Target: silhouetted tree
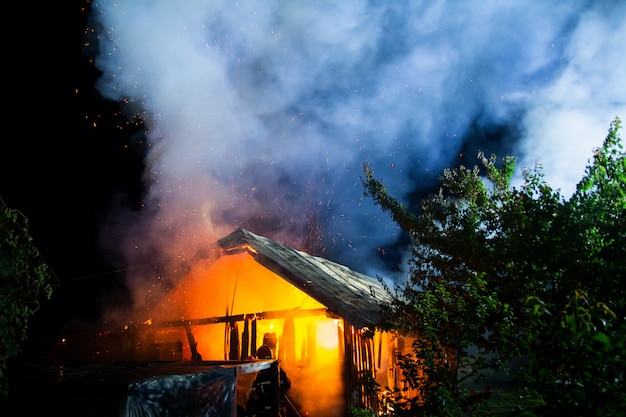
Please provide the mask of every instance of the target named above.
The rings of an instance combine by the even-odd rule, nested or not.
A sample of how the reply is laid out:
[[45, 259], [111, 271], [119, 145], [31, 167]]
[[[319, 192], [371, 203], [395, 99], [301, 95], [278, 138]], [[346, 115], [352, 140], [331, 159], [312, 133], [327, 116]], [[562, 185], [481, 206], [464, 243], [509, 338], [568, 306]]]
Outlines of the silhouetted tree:
[[21, 212], [8, 208], [3, 203], [0, 207], [0, 399], [8, 395], [7, 361], [21, 352], [22, 344], [27, 338], [28, 322], [40, 307], [40, 302], [44, 299], [50, 299], [52, 293], [51, 276], [47, 264], [43, 261], [28, 232], [28, 220]]

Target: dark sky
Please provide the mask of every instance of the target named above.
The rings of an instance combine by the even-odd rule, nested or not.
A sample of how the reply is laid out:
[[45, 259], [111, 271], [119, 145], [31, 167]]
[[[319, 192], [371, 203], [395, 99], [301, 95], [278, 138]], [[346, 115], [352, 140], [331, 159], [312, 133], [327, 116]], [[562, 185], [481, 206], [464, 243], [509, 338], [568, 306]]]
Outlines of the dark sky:
[[3, 25], [3, 37], [9, 50], [2, 72], [6, 94], [2, 116], [3, 134], [0, 150], [0, 196], [7, 206], [21, 211], [29, 220], [29, 230], [36, 245], [55, 276], [56, 285], [52, 301], [44, 304], [33, 324], [37, 328], [41, 319], [49, 331], [70, 318], [95, 318], [99, 313], [100, 299], [124, 293], [122, 275], [114, 271], [125, 268], [99, 247], [99, 230], [109, 209], [114, 202], [122, 199], [131, 207], [140, 204], [142, 161], [140, 152], [126, 147], [132, 128], [116, 129], [118, 125], [126, 126], [121, 117], [116, 116], [118, 104], [102, 99], [95, 90], [94, 82], [97, 74], [89, 60], [83, 53], [83, 34], [86, 23], [86, 2], [60, 2], [18, 3], [11, 17], [11, 25]]

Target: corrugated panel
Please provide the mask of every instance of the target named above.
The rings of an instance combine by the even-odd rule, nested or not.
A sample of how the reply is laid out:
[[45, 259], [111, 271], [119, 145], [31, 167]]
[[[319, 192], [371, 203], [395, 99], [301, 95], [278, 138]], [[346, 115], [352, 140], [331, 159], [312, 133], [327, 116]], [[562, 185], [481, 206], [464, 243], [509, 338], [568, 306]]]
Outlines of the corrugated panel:
[[266, 237], [258, 235], [244, 229], [237, 229], [236, 231], [218, 241], [218, 245], [225, 250], [231, 250], [247, 244], [256, 251], [255, 259], [260, 263], [323, 304], [357, 328], [372, 327], [378, 323], [380, 318], [380, 310], [379, 303], [384, 300], [389, 301], [383, 287], [376, 279], [352, 270], [345, 266], [320, 257], [313, 256], [284, 245]]

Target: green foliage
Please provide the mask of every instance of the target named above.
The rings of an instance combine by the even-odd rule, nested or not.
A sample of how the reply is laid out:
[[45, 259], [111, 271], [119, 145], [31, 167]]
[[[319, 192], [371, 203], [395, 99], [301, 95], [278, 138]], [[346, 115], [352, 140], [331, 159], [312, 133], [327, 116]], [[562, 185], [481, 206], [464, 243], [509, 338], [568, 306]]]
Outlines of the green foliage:
[[536, 297], [529, 297], [527, 302], [535, 318], [531, 331], [531, 338], [544, 355], [533, 355], [530, 360], [527, 384], [532, 386], [543, 395], [545, 404], [541, 409], [541, 415], [559, 416], [568, 413], [576, 415], [611, 416], [624, 415], [623, 406], [626, 402], [626, 392], [624, 392], [624, 381], [626, 369], [626, 334], [615, 313], [603, 302], [593, 302], [585, 291], [578, 290], [569, 296], [568, 302], [561, 311], [550, 311], [557, 306], [548, 305]]
[[7, 396], [8, 384], [6, 374], [7, 360], [16, 356], [21, 352], [21, 345], [27, 338], [27, 329], [29, 320], [40, 307], [40, 302], [43, 298], [50, 299], [52, 292], [48, 267], [42, 260], [28, 233], [27, 220], [21, 213], [3, 206], [0, 210], [0, 397]]
[[348, 411], [348, 416], [351, 417], [374, 417], [378, 415], [372, 410], [362, 408], [350, 407]]
[[407, 382], [418, 390], [425, 415], [447, 416], [458, 415], [462, 401], [462, 384], [467, 377], [478, 381], [491, 370], [504, 370], [511, 359], [529, 357], [529, 365], [525, 370], [526, 382], [534, 384], [545, 405], [540, 411], [547, 416], [553, 410], [585, 409], [588, 415], [616, 415], [608, 404], [624, 404], [624, 344], [626, 308], [626, 286], [624, 282], [626, 251], [626, 160], [619, 136], [620, 120], [615, 118], [602, 147], [598, 150], [573, 196], [567, 200], [545, 183], [541, 165], [522, 171], [524, 182], [518, 189], [510, 184], [517, 164], [515, 158], [507, 156], [499, 164], [495, 156], [478, 155], [481, 164], [470, 169], [463, 166], [443, 171], [439, 192], [424, 199], [415, 214], [388, 194], [369, 166], [364, 166], [364, 193], [370, 196], [411, 236], [413, 253], [408, 281], [397, 284], [392, 292], [393, 302], [382, 307], [386, 318], [381, 328], [419, 336], [410, 356], [402, 359]]

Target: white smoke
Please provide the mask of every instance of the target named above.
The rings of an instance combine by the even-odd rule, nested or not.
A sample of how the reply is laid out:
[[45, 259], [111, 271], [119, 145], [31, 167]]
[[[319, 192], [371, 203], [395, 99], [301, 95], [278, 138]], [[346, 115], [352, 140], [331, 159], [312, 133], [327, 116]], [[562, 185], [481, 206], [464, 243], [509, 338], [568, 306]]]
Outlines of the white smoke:
[[218, 238], [240, 225], [275, 238], [286, 230], [304, 231], [311, 218], [321, 227], [327, 257], [369, 274], [392, 274], [377, 262], [385, 258], [378, 249], [393, 245], [401, 232], [364, 194], [360, 179], [363, 163], [367, 161], [392, 194], [403, 200], [430, 188], [443, 169], [458, 164], [458, 154], [463, 148], [477, 154], [469, 132], [504, 125], [522, 133], [506, 137], [486, 153], [502, 149], [515, 150], [523, 167], [543, 163], [548, 183], [569, 193], [581, 177], [592, 149], [601, 144], [612, 118], [626, 111], [626, 57], [619, 43], [626, 38], [626, 5], [612, 2], [476, 1], [330, 1], [312, 2], [290, 1], [140, 0], [118, 1], [96, 0], [91, 11], [99, 36], [97, 66], [103, 73], [98, 85], [103, 96], [128, 103], [128, 110], [142, 114], [151, 146], [147, 156], [145, 211], [128, 231], [126, 246], [157, 245], [182, 253], [196, 249], [200, 242]]
[[626, 37], [626, 2], [600, 2], [578, 14], [569, 36], [550, 46], [561, 50], [562, 69], [536, 88], [527, 101], [528, 114], [524, 121], [527, 133], [520, 144], [523, 166], [531, 166], [536, 162], [543, 164], [548, 183], [561, 190], [564, 196], [569, 197], [582, 177], [586, 166], [591, 160], [593, 149], [601, 145], [608, 132], [610, 121], [616, 117], [624, 118], [626, 114], [626, 56], [623, 50], [623, 41]]

